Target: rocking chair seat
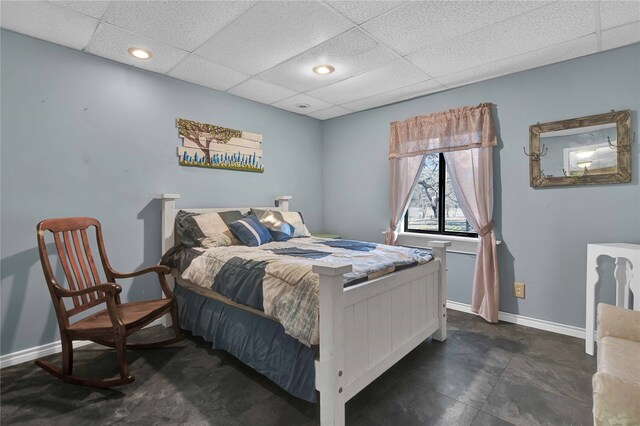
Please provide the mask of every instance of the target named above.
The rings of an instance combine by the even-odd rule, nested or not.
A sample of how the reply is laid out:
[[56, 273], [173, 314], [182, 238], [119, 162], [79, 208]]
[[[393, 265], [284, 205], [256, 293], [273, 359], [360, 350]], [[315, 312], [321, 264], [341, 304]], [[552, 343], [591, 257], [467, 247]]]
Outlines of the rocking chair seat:
[[[144, 326], [160, 316], [164, 311], [168, 311], [171, 307], [172, 303], [172, 299], [159, 299], [154, 300], [124, 303], [120, 304], [116, 307], [119, 317], [124, 324], [126, 331], [135, 330]], [[108, 331], [114, 327], [108, 313], [107, 308], [96, 313], [79, 320], [68, 327], [67, 330], [70, 334], [81, 334], [84, 332], [92, 333]]]

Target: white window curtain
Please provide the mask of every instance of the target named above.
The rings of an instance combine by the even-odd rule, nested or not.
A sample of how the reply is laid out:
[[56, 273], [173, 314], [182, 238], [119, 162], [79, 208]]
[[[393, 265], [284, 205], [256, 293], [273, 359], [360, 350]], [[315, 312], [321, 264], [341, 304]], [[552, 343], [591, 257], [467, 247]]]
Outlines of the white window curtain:
[[391, 176], [391, 189], [390, 198], [391, 218], [389, 226], [385, 234], [385, 243], [391, 245], [395, 245], [398, 234], [398, 227], [403, 215], [407, 208], [416, 185], [419, 180], [420, 172], [424, 162], [425, 155], [415, 155], [417, 156], [395, 158], [390, 160]]
[[493, 230], [493, 177], [492, 146], [461, 151], [448, 152], [444, 154], [455, 195], [465, 217], [478, 234], [479, 239], [474, 274], [472, 296], [472, 311], [478, 314], [489, 322], [498, 322], [499, 298], [499, 283], [496, 240]]
[[419, 176], [425, 155], [436, 152], [444, 152], [456, 197], [466, 218], [478, 233], [479, 239], [473, 283], [472, 298], [472, 310], [490, 322], [498, 322], [499, 296], [499, 282], [496, 243], [493, 227], [493, 178], [492, 151], [497, 142], [490, 104], [485, 103], [475, 107], [469, 106], [434, 114], [414, 117], [404, 121], [391, 123], [390, 150], [391, 189], [390, 194], [391, 219], [385, 240], [387, 244], [395, 244], [397, 237], [397, 228], [407, 208]]

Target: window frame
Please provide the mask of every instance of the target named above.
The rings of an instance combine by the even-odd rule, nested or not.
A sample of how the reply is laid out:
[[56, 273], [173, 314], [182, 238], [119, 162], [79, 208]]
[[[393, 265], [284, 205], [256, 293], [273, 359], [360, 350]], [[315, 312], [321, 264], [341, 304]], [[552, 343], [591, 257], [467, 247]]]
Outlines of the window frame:
[[[446, 174], [446, 161], [443, 153], [438, 153], [439, 157], [438, 208], [438, 230], [429, 230], [409, 229], [408, 210], [409, 210], [408, 205], [404, 217], [403, 230], [407, 233], [426, 234], [477, 238], [478, 234], [474, 232], [446, 231], [445, 228], [445, 208]], [[421, 173], [424, 166], [424, 161], [419, 172]], [[413, 192], [410, 197], [413, 198]]]

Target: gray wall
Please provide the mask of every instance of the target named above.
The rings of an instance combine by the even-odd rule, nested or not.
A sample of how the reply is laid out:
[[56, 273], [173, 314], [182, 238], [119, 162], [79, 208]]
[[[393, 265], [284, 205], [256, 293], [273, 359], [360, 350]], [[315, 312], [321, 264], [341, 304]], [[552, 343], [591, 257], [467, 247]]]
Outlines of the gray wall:
[[[640, 46], [634, 46], [485, 82], [381, 108], [322, 122], [1, 30], [1, 83], [2, 87], [1, 166], [1, 354], [5, 354], [57, 340], [57, 327], [38, 261], [34, 225], [43, 218], [76, 215], [95, 216], [102, 221], [113, 266], [125, 272], [156, 263], [160, 255], [160, 203], [152, 197], [161, 192], [180, 192], [185, 206], [271, 205], [274, 194], [294, 195], [292, 207], [303, 212], [312, 231], [340, 232], [347, 237], [378, 241], [388, 221], [388, 122], [417, 115], [483, 102], [495, 102], [501, 143], [495, 152], [496, 228], [504, 242], [499, 249], [502, 282], [501, 310], [578, 326], [584, 326], [585, 266], [586, 243], [597, 241], [640, 242], [640, 191], [638, 187], [638, 144], [634, 145], [633, 184], [532, 190], [528, 184], [528, 164], [520, 148], [528, 143], [529, 124], [629, 108], [635, 131], [640, 103]], [[174, 124], [178, 116], [264, 134], [266, 173], [258, 174], [179, 167], [174, 153], [180, 141]], [[449, 298], [469, 303], [474, 256], [450, 255]], [[139, 278], [123, 292], [128, 301], [160, 295], [153, 278]], [[527, 299], [518, 301], [511, 296], [511, 282], [516, 280], [527, 283]]]
[[[389, 122], [487, 101], [495, 104], [495, 116], [499, 134], [499, 146], [494, 150], [495, 214], [496, 231], [503, 244], [498, 247], [501, 279], [500, 310], [582, 327], [585, 319], [586, 244], [596, 242], [619, 242], [640, 243], [640, 190], [638, 182], [638, 143], [633, 146], [633, 182], [629, 184], [533, 189], [529, 186], [528, 161], [521, 148], [528, 145], [528, 128], [531, 124], [603, 113], [613, 109], [632, 109], [632, 130], [638, 132], [637, 112], [640, 107], [640, 45], [627, 47], [499, 78], [400, 103], [333, 119], [324, 123], [323, 152], [324, 223], [327, 232], [338, 232], [350, 238], [379, 241], [389, 218], [388, 200], [389, 184], [388, 148]], [[448, 294], [451, 299], [469, 304], [475, 256], [451, 254], [448, 277]], [[521, 281], [527, 284], [526, 300], [512, 297], [512, 281]], [[611, 273], [610, 266], [602, 269]]]
[[[302, 211], [311, 230], [322, 230], [321, 122], [281, 110], [9, 32], [1, 31], [1, 83], [2, 87], [1, 168], [1, 353], [5, 354], [58, 340], [57, 326], [37, 255], [35, 225], [44, 218], [79, 215], [93, 216], [102, 221], [111, 262], [120, 271], [129, 271], [156, 263], [160, 256], [160, 202], [153, 197], [161, 192], [182, 193], [180, 202], [191, 207], [273, 205], [273, 196], [281, 194], [293, 195], [292, 208]], [[175, 153], [180, 141], [175, 123], [177, 116], [264, 134], [265, 173], [260, 174], [180, 167]], [[159, 296], [160, 292], [153, 277], [136, 279], [133, 286], [124, 285], [123, 293], [128, 300]]]

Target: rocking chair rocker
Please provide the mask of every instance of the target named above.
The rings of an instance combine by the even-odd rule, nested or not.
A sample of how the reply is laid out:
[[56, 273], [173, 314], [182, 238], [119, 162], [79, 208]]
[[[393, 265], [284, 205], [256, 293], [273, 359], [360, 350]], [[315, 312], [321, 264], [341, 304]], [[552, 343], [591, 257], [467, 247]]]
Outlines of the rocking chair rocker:
[[[37, 225], [37, 234], [39, 253], [44, 274], [55, 309], [62, 343], [62, 369], [43, 359], [36, 360], [35, 364], [51, 374], [69, 383], [101, 388], [117, 386], [134, 382], [134, 377], [130, 374], [125, 355], [126, 349], [137, 349], [156, 348], [182, 340], [178, 326], [177, 304], [164, 276], [170, 273], [170, 269], [164, 266], [155, 266], [131, 273], [116, 272], [109, 263], [105, 250], [100, 223], [96, 219], [83, 217], [44, 220]], [[88, 340], [107, 346], [116, 347], [120, 377], [100, 380], [73, 375], [73, 340]], [[121, 286], [115, 283], [116, 279], [133, 277], [153, 272], [157, 273], [165, 299], [125, 303], [120, 300]], [[142, 344], [126, 344], [127, 337], [166, 313], [171, 314], [175, 336], [165, 340]], [[57, 282], [52, 270], [46, 246], [45, 231], [52, 232], [56, 248], [69, 288], [64, 288]], [[98, 251], [107, 282], [100, 279], [92, 254], [87, 230], [94, 226]], [[69, 318], [100, 304], [107, 304], [105, 309], [70, 324]], [[72, 298], [73, 308], [67, 308], [64, 301]]]

